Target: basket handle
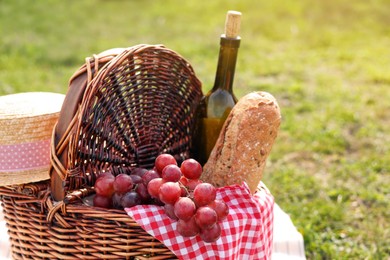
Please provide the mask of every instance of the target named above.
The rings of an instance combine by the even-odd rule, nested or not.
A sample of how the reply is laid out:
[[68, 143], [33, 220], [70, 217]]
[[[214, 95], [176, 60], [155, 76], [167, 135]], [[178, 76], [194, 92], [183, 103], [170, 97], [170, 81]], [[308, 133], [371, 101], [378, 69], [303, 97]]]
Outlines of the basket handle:
[[99, 71], [102, 67], [124, 50], [120, 48], [115, 49], [111, 49], [94, 56], [91, 58], [86, 58], [86, 62], [71, 78], [69, 82], [69, 87], [60, 112], [59, 119], [53, 130], [51, 149], [51, 166], [50, 170], [51, 188], [51, 193], [54, 200], [59, 201], [65, 199], [65, 190], [66, 180], [68, 172], [67, 168], [68, 162], [68, 149], [72, 131], [74, 130], [80, 105], [84, 96], [85, 90], [93, 78], [93, 75]]

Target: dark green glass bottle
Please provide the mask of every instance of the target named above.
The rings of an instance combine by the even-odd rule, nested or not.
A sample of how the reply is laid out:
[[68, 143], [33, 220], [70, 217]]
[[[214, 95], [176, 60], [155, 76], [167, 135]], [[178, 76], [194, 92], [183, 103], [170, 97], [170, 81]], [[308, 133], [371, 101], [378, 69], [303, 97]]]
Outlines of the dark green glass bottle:
[[236, 11], [229, 11], [226, 18], [225, 33], [220, 36], [220, 47], [217, 70], [214, 85], [210, 91], [203, 97], [199, 106], [198, 121], [197, 141], [195, 144], [198, 159], [201, 164], [205, 164], [218, 138], [223, 125], [233, 106], [237, 103], [237, 99], [233, 91], [233, 85], [238, 51], [241, 39], [239, 35], [241, 13]]

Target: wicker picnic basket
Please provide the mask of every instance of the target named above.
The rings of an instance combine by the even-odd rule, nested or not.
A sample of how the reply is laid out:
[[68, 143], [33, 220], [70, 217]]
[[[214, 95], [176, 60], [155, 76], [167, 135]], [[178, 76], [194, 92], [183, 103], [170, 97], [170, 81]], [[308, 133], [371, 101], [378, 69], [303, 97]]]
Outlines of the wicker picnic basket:
[[117, 174], [136, 167], [152, 168], [156, 155], [164, 152], [173, 154], [179, 162], [190, 156], [191, 132], [193, 128], [196, 107], [202, 95], [201, 84], [189, 63], [177, 53], [160, 45], [139, 45], [128, 48], [112, 50], [88, 59], [84, 65], [72, 76], [67, 94], [56, 126], [53, 132], [51, 155], [52, 166], [50, 180], [37, 183], [0, 187], [0, 195], [12, 245], [12, 255], [14, 259], [170, 259], [176, 256], [160, 242], [146, 232], [122, 210], [97, 208], [86, 204], [88, 196], [93, 194], [93, 185], [98, 175], [108, 170]]

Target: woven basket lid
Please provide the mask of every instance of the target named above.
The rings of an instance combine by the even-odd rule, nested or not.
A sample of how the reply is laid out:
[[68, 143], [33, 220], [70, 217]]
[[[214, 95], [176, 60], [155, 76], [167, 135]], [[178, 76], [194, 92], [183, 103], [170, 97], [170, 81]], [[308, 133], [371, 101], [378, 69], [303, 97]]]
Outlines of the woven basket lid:
[[[64, 103], [56, 129], [51, 153], [53, 170], [51, 176], [53, 197], [57, 200], [63, 199], [64, 194], [82, 188], [93, 186], [98, 175], [103, 172], [110, 171], [116, 175], [138, 167], [145, 168], [153, 168], [155, 158], [161, 153], [171, 153], [179, 163], [190, 156], [192, 133], [195, 121], [195, 112], [202, 95], [201, 84], [189, 62], [176, 52], [161, 45], [141, 44], [123, 49], [114, 57], [102, 67], [95, 69], [95, 74], [85, 83], [87, 76], [72, 78], [65, 102], [69, 100], [81, 100], [69, 107]], [[99, 57], [95, 57], [95, 62], [88, 60], [86, 68], [100, 62]], [[78, 95], [70, 95], [75, 89], [84, 91], [79, 91]], [[76, 111], [70, 118], [69, 111]]]
[[27, 92], [22, 93], [0, 96], [0, 186], [34, 182], [49, 179], [50, 155], [50, 143], [53, 128], [58, 119], [59, 114], [65, 95], [61, 94], [45, 92]]

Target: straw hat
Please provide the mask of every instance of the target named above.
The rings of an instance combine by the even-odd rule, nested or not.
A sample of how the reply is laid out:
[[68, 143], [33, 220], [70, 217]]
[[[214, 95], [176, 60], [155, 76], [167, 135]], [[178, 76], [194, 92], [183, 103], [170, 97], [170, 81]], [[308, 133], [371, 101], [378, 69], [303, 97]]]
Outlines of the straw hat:
[[61, 94], [44, 92], [28, 92], [23, 93], [0, 96], [0, 186], [34, 182], [49, 179], [50, 155], [50, 143], [53, 128], [58, 119], [59, 115], [65, 95]]

